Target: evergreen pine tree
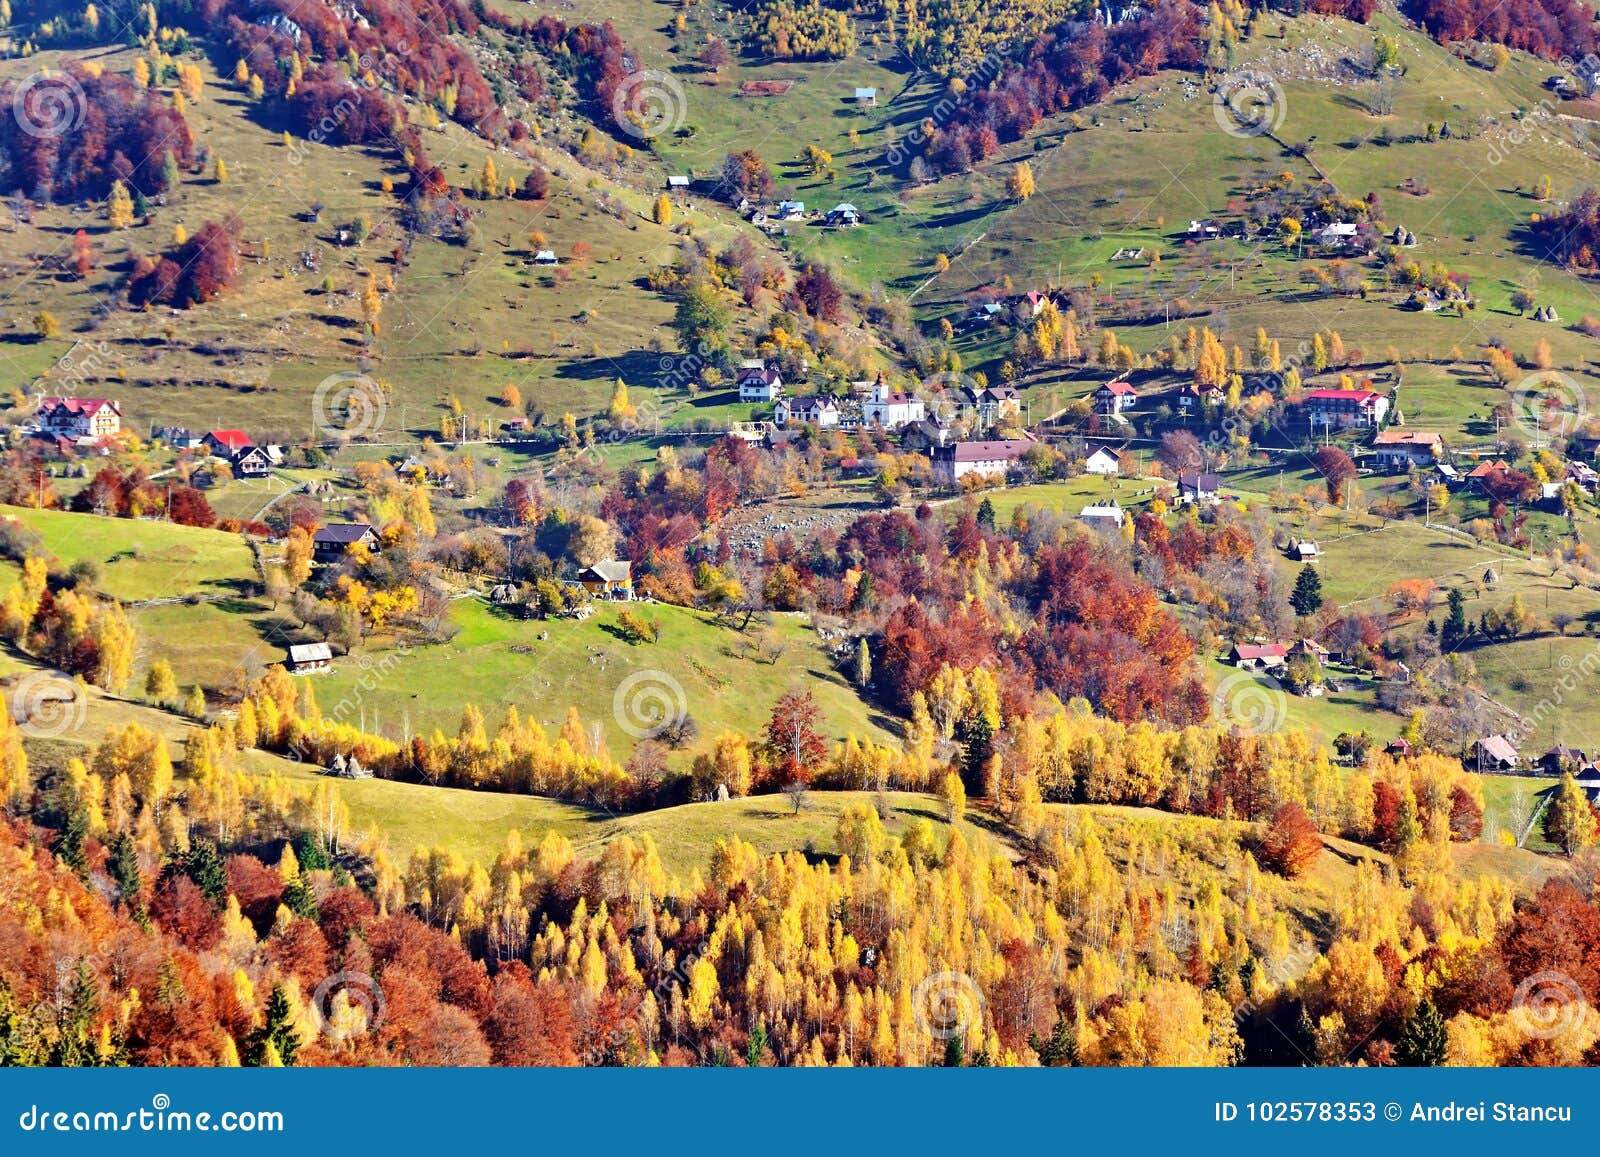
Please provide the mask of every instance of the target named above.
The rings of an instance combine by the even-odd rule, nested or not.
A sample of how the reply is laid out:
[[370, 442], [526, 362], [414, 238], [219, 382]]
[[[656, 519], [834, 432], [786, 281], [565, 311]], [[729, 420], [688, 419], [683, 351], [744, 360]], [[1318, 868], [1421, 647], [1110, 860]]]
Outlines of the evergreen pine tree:
[[1308, 563], [1303, 565], [1297, 577], [1294, 589], [1289, 601], [1296, 614], [1302, 616], [1308, 616], [1315, 613], [1323, 604], [1322, 586], [1320, 576], [1314, 567]]
[[1444, 1019], [1431, 1001], [1423, 1001], [1412, 1016], [1405, 1021], [1396, 1045], [1395, 1060], [1398, 1065], [1410, 1067], [1439, 1067], [1445, 1063], [1448, 1041]]

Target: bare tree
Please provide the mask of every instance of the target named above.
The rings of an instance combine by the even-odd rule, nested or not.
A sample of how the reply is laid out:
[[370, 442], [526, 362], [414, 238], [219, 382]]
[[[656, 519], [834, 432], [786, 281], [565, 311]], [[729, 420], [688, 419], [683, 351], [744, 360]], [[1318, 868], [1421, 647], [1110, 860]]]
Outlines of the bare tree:
[[793, 810], [793, 814], [797, 816], [805, 807], [809, 796], [809, 789], [806, 784], [798, 780], [791, 780], [783, 786], [782, 791], [791, 803]]

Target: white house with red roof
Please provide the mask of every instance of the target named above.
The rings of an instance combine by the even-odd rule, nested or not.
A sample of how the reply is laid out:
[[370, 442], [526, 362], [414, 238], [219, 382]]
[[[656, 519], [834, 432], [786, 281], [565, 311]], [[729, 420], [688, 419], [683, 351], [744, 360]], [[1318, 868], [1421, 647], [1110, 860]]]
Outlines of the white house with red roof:
[[1389, 410], [1390, 402], [1386, 395], [1367, 389], [1346, 390], [1326, 388], [1311, 391], [1303, 397], [1302, 402], [1309, 424], [1314, 428], [1319, 426], [1329, 428], [1366, 427], [1374, 428], [1381, 426]]
[[202, 443], [210, 449], [213, 454], [230, 459], [254, 446], [253, 440], [241, 430], [237, 429], [210, 430], [203, 438]]
[[926, 407], [921, 399], [910, 393], [893, 389], [880, 374], [862, 405], [862, 420], [867, 427], [875, 426], [892, 431], [923, 420], [926, 416]]
[[1228, 655], [1228, 660], [1240, 669], [1271, 669], [1284, 666], [1287, 660], [1288, 649], [1284, 644], [1274, 643], [1270, 644], [1237, 644]]
[[38, 420], [41, 432], [53, 437], [75, 440], [86, 438], [99, 440], [116, 436], [120, 431], [122, 418], [119, 401], [98, 398], [52, 397], [41, 398], [38, 410]]
[[1096, 408], [1101, 414], [1116, 416], [1136, 404], [1138, 396], [1136, 389], [1127, 381], [1119, 379], [1102, 385], [1095, 392], [1094, 397]]

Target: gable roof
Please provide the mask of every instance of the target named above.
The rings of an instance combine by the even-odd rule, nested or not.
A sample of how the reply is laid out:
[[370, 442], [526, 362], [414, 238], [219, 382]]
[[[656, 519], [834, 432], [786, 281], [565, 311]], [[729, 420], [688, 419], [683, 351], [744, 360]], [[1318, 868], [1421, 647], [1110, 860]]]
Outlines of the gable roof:
[[297, 664], [320, 661], [328, 661], [332, 659], [331, 648], [327, 642], [291, 645], [288, 649], [291, 661]]
[[1308, 392], [1303, 399], [1308, 402], [1317, 401], [1341, 401], [1352, 400], [1362, 406], [1368, 406], [1384, 396], [1374, 391], [1361, 389], [1353, 390], [1345, 390], [1333, 388], [1322, 388]]
[[1288, 648], [1281, 644], [1236, 644], [1233, 653], [1236, 658], [1241, 660], [1256, 659], [1271, 657], [1280, 658], [1286, 657]]
[[765, 385], [781, 384], [781, 374], [775, 369], [764, 367], [750, 367], [741, 371], [736, 383], [742, 387], [747, 381], [757, 381]]
[[313, 534], [313, 543], [349, 545], [359, 542], [364, 538], [375, 533], [371, 525], [364, 523], [333, 523], [318, 528]]
[[1438, 447], [1443, 440], [1438, 432], [1394, 429], [1379, 431], [1374, 440], [1374, 446], [1415, 446]]
[[1216, 491], [1220, 485], [1220, 476], [1214, 473], [1187, 473], [1180, 474], [1179, 481], [1180, 488], [1199, 491], [1203, 490]]
[[1519, 761], [1518, 753], [1508, 738], [1502, 735], [1490, 735], [1479, 740], [1479, 747], [1482, 752], [1497, 761], [1515, 763]]
[[1012, 460], [1027, 452], [1034, 444], [1033, 439], [1014, 439], [959, 442], [934, 449], [948, 451], [948, 456], [957, 462], [989, 461], [994, 460]]
[[580, 575], [592, 575], [603, 581], [610, 582], [620, 582], [629, 580], [631, 576], [631, 563], [627, 560], [604, 560], [585, 568]]
[[105, 408], [120, 416], [120, 403], [102, 398], [85, 398], [48, 396], [41, 398], [39, 409], [42, 414], [47, 410], [57, 410], [92, 417]]
[[1114, 463], [1119, 462], [1119, 456], [1113, 451], [1106, 447], [1099, 447], [1087, 457], [1086, 461], [1091, 462], [1103, 457], [1108, 458]]
[[1137, 391], [1131, 384], [1124, 380], [1119, 379], [1102, 385], [1099, 389], [1107, 391], [1116, 396], [1137, 396]]
[[206, 437], [223, 446], [233, 454], [251, 447], [255, 444], [242, 430], [237, 429], [211, 430]]

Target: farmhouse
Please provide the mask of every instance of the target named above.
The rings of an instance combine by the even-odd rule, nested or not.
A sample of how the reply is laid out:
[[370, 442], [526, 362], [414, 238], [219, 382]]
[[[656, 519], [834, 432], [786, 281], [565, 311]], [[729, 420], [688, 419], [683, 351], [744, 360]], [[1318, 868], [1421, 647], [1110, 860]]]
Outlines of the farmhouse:
[[926, 407], [921, 399], [909, 393], [892, 389], [881, 374], [874, 383], [870, 393], [862, 405], [862, 420], [865, 425], [879, 427], [886, 430], [897, 430], [912, 423], [919, 422], [926, 416]]
[[1331, 248], [1342, 248], [1352, 244], [1356, 241], [1359, 229], [1356, 223], [1330, 223], [1317, 233], [1318, 245]]
[[687, 191], [691, 185], [691, 179], [688, 175], [678, 174], [674, 174], [667, 177], [667, 189], [674, 191]]
[[1088, 525], [1100, 528], [1122, 528], [1125, 518], [1124, 511], [1114, 500], [1086, 505], [1080, 512], [1079, 518]]
[[1101, 385], [1094, 393], [1095, 406], [1098, 412], [1108, 415], [1117, 415], [1130, 408], [1136, 403], [1138, 395], [1134, 387], [1125, 380], [1117, 380]]
[[1324, 388], [1308, 392], [1303, 400], [1308, 422], [1313, 428], [1320, 425], [1326, 428], [1365, 427], [1375, 428], [1381, 426], [1389, 410], [1389, 400], [1387, 396], [1368, 389], [1345, 390]]
[[806, 211], [804, 201], [781, 201], [778, 205], [776, 214], [779, 220], [786, 221], [796, 221], [804, 219]]
[[774, 410], [774, 418], [777, 423], [784, 424], [793, 421], [815, 425], [820, 428], [837, 427], [840, 422], [840, 410], [836, 400], [831, 395], [818, 394], [797, 398], [779, 397]]
[[781, 374], [775, 369], [762, 366], [752, 366], [742, 370], [737, 380], [740, 401], [764, 403], [772, 402], [782, 395], [784, 387]]
[[1220, 477], [1214, 473], [1186, 473], [1179, 476], [1179, 503], [1201, 503], [1214, 504], [1219, 501]]
[[1283, 644], [1273, 644], [1237, 644], [1228, 654], [1228, 661], [1236, 667], [1243, 670], [1274, 669], [1286, 665], [1287, 649]]
[[931, 448], [932, 473], [936, 484], [952, 488], [968, 475], [989, 476], [1005, 476], [1035, 444], [1031, 438], [1003, 440], [948, 442]]
[[41, 432], [50, 436], [72, 440], [87, 438], [98, 440], [113, 437], [120, 432], [121, 424], [120, 402], [97, 398], [52, 397], [41, 398], [38, 411], [38, 419]]
[[854, 101], [858, 106], [867, 107], [875, 107], [877, 98], [877, 91], [875, 87], [856, 87], [854, 91]]
[[593, 596], [619, 600], [631, 600], [633, 596], [633, 585], [631, 575], [631, 563], [626, 560], [605, 560], [583, 569], [578, 576], [578, 583]]
[[1301, 638], [1288, 648], [1287, 658], [1306, 657], [1316, 660], [1320, 664], [1326, 664], [1330, 658], [1330, 652], [1314, 640], [1306, 638]]
[[1377, 432], [1373, 442], [1374, 454], [1378, 468], [1401, 473], [1415, 466], [1431, 466], [1443, 455], [1444, 447], [1441, 435], [1435, 432], [1393, 429]]
[[252, 447], [254, 443], [242, 430], [236, 429], [211, 430], [204, 436], [202, 443], [215, 455], [232, 460], [236, 455]]
[[373, 528], [366, 523], [335, 523], [320, 527], [313, 533], [313, 557], [320, 562], [339, 562], [353, 548], [359, 544], [371, 548], [376, 547], [379, 540]]
[[1289, 557], [1293, 560], [1303, 562], [1313, 562], [1321, 557], [1320, 547], [1318, 543], [1312, 540], [1300, 539], [1292, 542], [1288, 550]]
[[974, 383], [963, 387], [961, 393], [962, 405], [971, 408], [976, 415], [980, 425], [986, 428], [1007, 417], [1013, 417], [1020, 413], [1021, 404], [1020, 396], [1014, 387], [1004, 384], [979, 388]]
[[1588, 760], [1584, 752], [1559, 743], [1547, 751], [1539, 758], [1539, 767], [1550, 775], [1558, 775], [1564, 772], [1573, 772], [1588, 765]]
[[1191, 382], [1183, 385], [1178, 392], [1176, 400], [1177, 408], [1180, 414], [1187, 417], [1201, 412], [1206, 405], [1222, 405], [1226, 400], [1226, 392], [1219, 386], [1213, 386], [1203, 389]]
[[1506, 736], [1497, 734], [1481, 738], [1474, 746], [1473, 757], [1474, 765], [1478, 771], [1507, 771], [1514, 770], [1519, 766], [1521, 761], [1514, 745]]
[[1085, 463], [1085, 469], [1087, 473], [1103, 476], [1116, 476], [1119, 472], [1119, 459], [1116, 453], [1105, 447], [1101, 447], [1089, 455]]
[[291, 674], [325, 673], [332, 670], [332, 656], [329, 644], [325, 642], [292, 645], [288, 648], [287, 667]]
[[250, 446], [234, 455], [230, 464], [234, 474], [237, 478], [260, 477], [270, 473], [276, 463], [268, 448], [260, 446]]
[[835, 227], [854, 227], [860, 225], [862, 220], [859, 210], [852, 203], [841, 203], [826, 214], [826, 224]]

